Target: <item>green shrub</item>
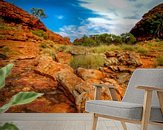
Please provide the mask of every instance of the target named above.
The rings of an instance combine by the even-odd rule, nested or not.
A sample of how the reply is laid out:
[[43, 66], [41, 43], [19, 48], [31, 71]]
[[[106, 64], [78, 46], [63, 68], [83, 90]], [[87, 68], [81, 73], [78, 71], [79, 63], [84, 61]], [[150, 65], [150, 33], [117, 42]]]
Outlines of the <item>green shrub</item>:
[[135, 47], [136, 51], [136, 52], [146, 55], [147, 55], [149, 51], [148, 49], [140, 46]]
[[51, 58], [55, 61], [56, 58], [54, 50], [49, 48], [44, 49], [42, 52], [44, 52], [42, 53], [47, 55], [51, 57], [53, 57]]
[[79, 39], [75, 40], [73, 44], [76, 45], [89, 46], [96, 46], [97, 44], [95, 40], [90, 37], [88, 37], [84, 35], [81, 39]]
[[49, 46], [45, 43], [41, 43], [40, 46], [42, 48], [49, 48]]
[[127, 44], [135, 44], [136, 43], [136, 39], [133, 34], [129, 33], [123, 33], [122, 35], [121, 33], [122, 41], [125, 42]]
[[16, 28], [8, 25], [4, 23], [0, 23], [0, 30], [16, 30]]
[[136, 50], [135, 49], [133, 45], [122, 44], [121, 47], [123, 50], [132, 51]]
[[163, 56], [159, 56], [157, 59], [157, 65], [159, 66], [163, 66]]
[[4, 35], [1, 35], [0, 33], [0, 40], [6, 40], [8, 38]]
[[45, 31], [41, 30], [32, 30], [32, 32], [33, 34], [43, 38], [46, 39], [48, 39], [48, 36]]
[[104, 66], [104, 60], [103, 56], [99, 55], [77, 55], [79, 56], [74, 56], [74, 57], [71, 61], [70, 63], [71, 67], [75, 68], [75, 69], [79, 67], [85, 68], [89, 69], [92, 68], [96, 69], [102, 66]]
[[9, 52], [10, 50], [10, 48], [6, 46], [5, 46], [1, 49], [5, 52]]
[[121, 47], [113, 44], [111, 45], [102, 45], [95, 47], [90, 48], [90, 51], [94, 53], [104, 53], [108, 51], [122, 50], [121, 49]]

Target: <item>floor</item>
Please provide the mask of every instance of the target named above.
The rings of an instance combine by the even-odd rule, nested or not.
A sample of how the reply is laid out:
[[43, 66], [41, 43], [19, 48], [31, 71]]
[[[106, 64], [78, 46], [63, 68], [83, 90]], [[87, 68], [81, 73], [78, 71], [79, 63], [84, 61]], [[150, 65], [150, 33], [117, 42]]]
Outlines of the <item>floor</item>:
[[[91, 124], [92, 114], [84, 113], [86, 114], [79, 113], [74, 114], [76, 113], [67, 114], [69, 113], [63, 114], [56, 114], [38, 113], [5, 113], [0, 115], [0, 123], [1, 125], [6, 122], [11, 122], [17, 125], [20, 130], [91, 130]], [[120, 122], [115, 121], [102, 118], [99, 118], [98, 124], [97, 126], [97, 130], [123, 130], [121, 125]], [[133, 127], [132, 124], [129, 128], [129, 130], [137, 130], [141, 129], [139, 127], [134, 125]]]

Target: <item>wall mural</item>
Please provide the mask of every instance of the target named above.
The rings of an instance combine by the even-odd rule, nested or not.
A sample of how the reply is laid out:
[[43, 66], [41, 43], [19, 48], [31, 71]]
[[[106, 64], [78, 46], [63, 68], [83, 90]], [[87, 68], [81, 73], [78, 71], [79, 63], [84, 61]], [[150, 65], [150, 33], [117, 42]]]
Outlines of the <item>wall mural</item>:
[[[161, 0], [154, 1], [146, 0], [97, 0], [93, 1], [81, 0], [21, 0], [0, 0], [0, 68], [12, 63], [14, 65], [10, 73], [6, 78], [5, 87], [0, 89], [0, 106], [6, 104], [15, 95], [20, 92], [29, 92], [42, 93], [32, 102], [27, 104], [14, 106], [10, 107], [6, 112], [19, 112], [68, 113], [84, 112], [85, 104], [86, 101], [94, 98], [94, 90], [93, 83], [111, 85], [116, 87], [117, 96], [120, 101], [126, 89], [128, 81], [133, 71], [137, 68], [151, 68], [162, 67], [163, 65], [163, 5]], [[102, 91], [101, 99], [106, 100], [110, 99], [109, 89], [103, 88]]]

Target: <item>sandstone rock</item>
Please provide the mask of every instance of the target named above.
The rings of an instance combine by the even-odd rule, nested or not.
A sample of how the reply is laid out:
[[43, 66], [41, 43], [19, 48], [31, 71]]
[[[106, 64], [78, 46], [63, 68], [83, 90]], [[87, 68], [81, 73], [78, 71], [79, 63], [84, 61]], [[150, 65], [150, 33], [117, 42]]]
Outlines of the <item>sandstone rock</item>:
[[57, 73], [62, 70], [67, 70], [67, 72], [73, 72], [73, 69], [69, 66], [65, 64], [58, 63], [53, 60], [52, 57], [43, 55], [42, 55], [38, 57], [36, 61], [36, 66], [35, 71], [43, 75], [46, 75], [54, 79], [55, 81]]
[[[30, 41], [34, 39], [37, 41], [38, 40], [48, 39], [56, 43], [61, 44], [67, 45], [71, 45], [70, 39], [66, 38], [64, 38], [60, 35], [53, 32], [47, 29], [43, 23], [37, 18], [25, 11], [20, 8], [19, 8], [14, 5], [4, 1], [0, 1], [0, 15], [2, 19], [0, 22], [3, 23], [4, 29], [0, 31], [0, 33], [2, 36], [1, 40], [2, 39], [6, 40], [21, 41]], [[33, 34], [32, 35], [32, 31], [39, 32], [40, 30], [43, 31], [43, 32], [46, 37], [46, 39], [44, 36], [42, 37], [37, 36]]]
[[68, 53], [63, 52], [59, 52], [55, 55], [57, 62], [64, 64], [69, 64], [72, 58], [72, 55]]
[[[112, 52], [106, 53], [105, 52], [106, 58], [105, 57], [106, 61], [105, 59], [105, 65], [109, 67], [113, 70], [117, 71], [119, 69], [116, 67], [111, 67], [114, 66], [132, 66], [137, 67], [142, 65], [142, 62], [141, 62], [139, 54], [132, 52], [125, 51], [123, 52], [117, 51], [112, 53], [114, 53], [114, 55], [111, 55], [109, 54]], [[109, 56], [110, 55], [110, 58]]]
[[117, 53], [114, 51], [109, 51], [111, 52], [106, 52], [105, 54], [107, 58], [110, 57], [116, 57]]
[[60, 71], [57, 76], [57, 81], [63, 86], [65, 90], [69, 90], [67, 91], [66, 91], [65, 95], [67, 95], [69, 97], [74, 96], [76, 105], [77, 105], [77, 108], [79, 112], [82, 112], [85, 105], [85, 101], [91, 98], [93, 99], [93, 97], [90, 97], [91, 93], [93, 93], [93, 89], [92, 85], [88, 83], [83, 81], [81, 78], [77, 77], [74, 73], [69, 71], [68, 73], [67, 70], [62, 70], [64, 71]]
[[105, 62], [105, 65], [108, 66], [114, 65], [118, 65], [119, 63], [118, 59], [115, 57], [110, 57], [112, 58], [107, 58]]
[[79, 68], [77, 70], [77, 76], [78, 74], [80, 78], [81, 77], [84, 81], [85, 79], [85, 81], [93, 79], [97, 80], [101, 80], [105, 77], [104, 73], [101, 72], [101, 71], [93, 69], [89, 69]]
[[18, 23], [23, 23], [21, 24], [35, 29], [41, 29], [46, 30], [46, 28], [42, 22], [40, 20], [33, 16], [29, 14], [25, 11], [19, 8], [14, 5], [11, 4], [4, 1], [0, 1], [0, 16], [7, 20], [7, 19], [10, 20], [8, 19], [13, 20], [9, 22]]
[[[145, 29], [148, 28], [149, 24], [148, 26], [144, 23], [148, 23], [151, 18], [154, 17], [156, 18], [156, 14], [157, 15], [159, 14], [162, 18], [163, 16], [163, 5], [162, 3], [156, 6], [152, 9], [150, 10], [142, 16], [142, 19], [137, 23], [136, 24], [131, 30], [130, 32], [136, 37], [138, 41], [141, 41], [150, 40], [154, 38], [161, 38], [162, 40], [163, 36], [163, 31], [160, 31], [159, 36], [157, 36], [158, 34], [158, 32], [156, 36], [156, 33], [149, 33], [149, 29]], [[155, 31], [157, 30], [152, 30]]]

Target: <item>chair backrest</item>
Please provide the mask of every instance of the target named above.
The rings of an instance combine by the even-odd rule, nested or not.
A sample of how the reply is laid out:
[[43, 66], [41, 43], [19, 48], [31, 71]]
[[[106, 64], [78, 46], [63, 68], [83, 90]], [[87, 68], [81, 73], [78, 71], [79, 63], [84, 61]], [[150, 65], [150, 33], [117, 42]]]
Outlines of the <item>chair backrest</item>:
[[[154, 69], [136, 69], [133, 73], [129, 81], [127, 89], [124, 97], [122, 101], [128, 102], [135, 103], [143, 104], [144, 98], [144, 91], [136, 88], [138, 86], [147, 86], [163, 88], [163, 68], [158, 69], [158, 68]], [[152, 102], [152, 106], [159, 106], [158, 98], [156, 92], [153, 95]]]

